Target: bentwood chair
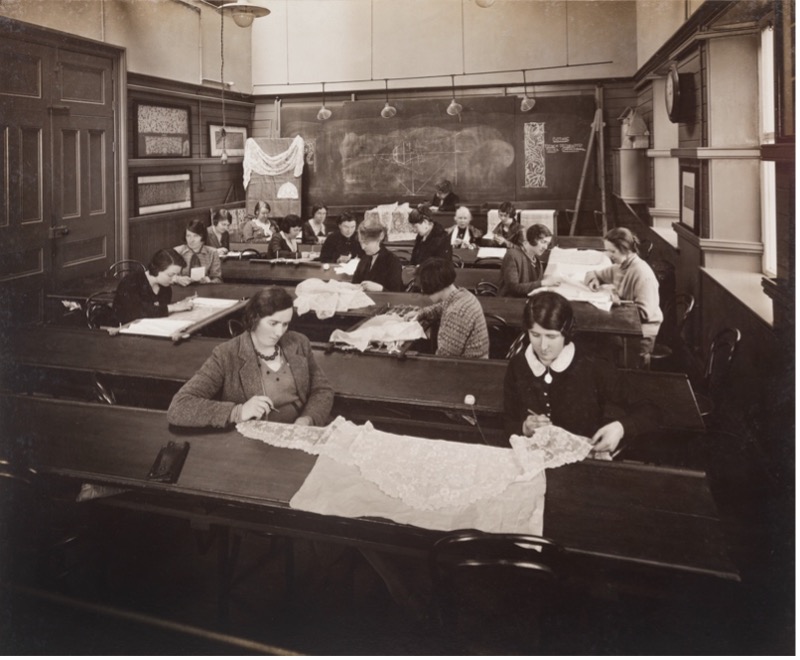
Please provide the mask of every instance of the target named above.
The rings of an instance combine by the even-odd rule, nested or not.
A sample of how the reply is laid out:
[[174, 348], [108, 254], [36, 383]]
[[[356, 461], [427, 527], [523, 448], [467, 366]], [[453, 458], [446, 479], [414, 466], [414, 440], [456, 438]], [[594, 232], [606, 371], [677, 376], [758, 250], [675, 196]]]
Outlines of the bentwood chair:
[[91, 294], [87, 299], [85, 305], [85, 314], [87, 326], [91, 329], [98, 329], [102, 327], [118, 327], [120, 323], [112, 307], [114, 292], [103, 290]]
[[490, 313], [485, 313], [484, 316], [486, 322], [490, 343], [490, 348], [489, 357], [492, 359], [501, 359], [506, 358], [510, 348], [516, 337], [517, 331], [508, 324], [504, 318], [498, 315]]
[[562, 589], [562, 577], [566, 570], [564, 550], [548, 538], [522, 534], [494, 534], [471, 530], [458, 530], [438, 540], [429, 553], [429, 565], [433, 594], [434, 615], [441, 626], [458, 640], [466, 652], [481, 653], [481, 647], [521, 653], [537, 650], [555, 618], [560, 614], [559, 600], [565, 593]]
[[683, 329], [695, 305], [695, 300], [693, 295], [686, 293], [677, 295], [668, 301], [664, 308], [664, 320], [661, 326], [652, 352], [650, 356], [650, 368], [669, 362], [674, 353], [678, 350], [683, 339]]
[[487, 296], [494, 297], [498, 296], [499, 288], [495, 283], [487, 281], [481, 281], [476, 285], [475, 290], [475, 294], [479, 296]]
[[696, 396], [701, 415], [710, 423], [711, 417], [720, 404], [720, 395], [724, 393], [731, 365], [736, 354], [738, 345], [741, 340], [741, 332], [736, 328], [728, 327], [719, 331], [713, 338], [710, 344], [705, 365], [702, 383]]
[[105, 271], [105, 278], [109, 280], [121, 280], [126, 275], [132, 272], [145, 270], [145, 266], [140, 262], [136, 260], [121, 260], [114, 263]]

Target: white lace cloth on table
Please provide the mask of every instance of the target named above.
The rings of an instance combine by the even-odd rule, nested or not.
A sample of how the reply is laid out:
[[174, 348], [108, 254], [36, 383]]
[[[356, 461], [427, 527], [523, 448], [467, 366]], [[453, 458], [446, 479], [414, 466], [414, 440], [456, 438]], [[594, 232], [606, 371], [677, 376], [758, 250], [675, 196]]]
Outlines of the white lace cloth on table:
[[302, 175], [304, 164], [304, 139], [298, 135], [294, 139], [287, 150], [274, 156], [268, 154], [261, 149], [253, 138], [248, 138], [245, 143], [243, 163], [243, 184], [246, 191], [252, 173], [269, 176], [276, 176], [293, 170], [293, 176], [298, 178]]
[[375, 305], [374, 301], [357, 285], [351, 283], [334, 280], [325, 281], [315, 278], [311, 278], [299, 283], [295, 289], [296, 298], [294, 304], [300, 316], [313, 310], [319, 319], [327, 319], [340, 312]]
[[544, 287], [533, 290], [529, 295], [533, 295], [543, 290], [555, 291], [571, 301], [580, 301], [587, 302], [604, 311], [609, 312], [615, 301], [612, 285], [603, 285], [599, 291], [592, 291], [583, 281], [582, 276], [578, 277], [568, 274], [562, 275], [556, 266], [551, 273], [561, 275], [563, 279], [558, 286], [548, 287]]
[[510, 436], [510, 442], [516, 458], [525, 475], [535, 474], [541, 471], [580, 461], [587, 457], [592, 452], [592, 444], [588, 438], [573, 434], [560, 427], [548, 425], [536, 429], [532, 437], [514, 435]]
[[388, 313], [376, 316], [366, 321], [356, 329], [349, 332], [335, 329], [330, 337], [330, 341], [352, 346], [360, 351], [366, 350], [371, 343], [381, 347], [385, 346], [390, 353], [401, 351], [400, 346], [405, 342], [426, 337], [425, 332], [418, 321], [405, 321], [397, 313]]
[[337, 274], [345, 274], [351, 276], [353, 276], [360, 261], [358, 257], [350, 259], [347, 263], [337, 265], [334, 269]]

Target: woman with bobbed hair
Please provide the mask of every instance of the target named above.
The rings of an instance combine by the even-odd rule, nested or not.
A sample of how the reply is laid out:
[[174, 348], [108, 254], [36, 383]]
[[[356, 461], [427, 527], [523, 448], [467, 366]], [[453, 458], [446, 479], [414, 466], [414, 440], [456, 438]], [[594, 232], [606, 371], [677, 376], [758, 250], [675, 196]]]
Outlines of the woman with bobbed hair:
[[386, 235], [385, 229], [378, 219], [370, 218], [364, 220], [357, 229], [358, 238], [363, 254], [358, 263], [352, 279], [353, 284], [360, 284], [363, 290], [372, 292], [389, 291], [399, 292], [404, 289], [402, 277], [402, 265], [398, 257], [384, 246], [382, 242]]
[[310, 219], [302, 225], [302, 243], [312, 245], [317, 244], [321, 244], [325, 241], [327, 234], [327, 230], [325, 224], [328, 209], [326, 205], [322, 203], [317, 203], [312, 206]]
[[602, 284], [612, 284], [620, 299], [633, 302], [637, 306], [642, 326], [643, 337], [640, 343], [640, 356], [646, 363], [653, 348], [663, 317], [660, 306], [658, 281], [650, 265], [638, 256], [639, 238], [627, 228], [617, 227], [609, 231], [604, 238], [605, 250], [612, 262], [612, 266], [602, 270], [588, 272], [585, 277], [585, 283], [594, 291], [598, 290]]
[[274, 223], [268, 216], [271, 211], [271, 207], [269, 203], [265, 201], [258, 201], [255, 206], [254, 211], [254, 216], [249, 219], [242, 227], [242, 237], [245, 242], [269, 242], [276, 230]]
[[303, 222], [300, 217], [294, 214], [289, 214], [279, 221], [280, 231], [273, 235], [268, 248], [268, 254], [269, 258], [297, 258], [300, 254], [299, 239], [301, 234]]
[[538, 427], [552, 424], [576, 434], [591, 438], [596, 452], [616, 452], [622, 438], [656, 428], [660, 415], [658, 408], [649, 402], [639, 402], [617, 420], [605, 420], [604, 407], [610, 403], [626, 406], [624, 386], [619, 374], [612, 364], [600, 358], [584, 354], [573, 341], [575, 321], [571, 303], [557, 292], [543, 291], [534, 294], [526, 303], [523, 315], [523, 327], [529, 345], [510, 359], [504, 382], [504, 406], [505, 428], [508, 433], [531, 436]]
[[[194, 219], [188, 223], [185, 233], [185, 243], [174, 248], [183, 258], [186, 264], [175, 281], [179, 285], [186, 286], [192, 283], [222, 283], [222, 277], [221, 262], [217, 250], [208, 245], [207, 227], [202, 220]], [[202, 271], [194, 270], [200, 268], [204, 269]], [[198, 273], [203, 273], [199, 277]]]
[[113, 303], [113, 309], [118, 321], [123, 324], [141, 318], [151, 318], [164, 317], [171, 313], [190, 310], [193, 306], [190, 298], [171, 304], [172, 296], [171, 286], [185, 265], [184, 259], [172, 248], [158, 250], [153, 256], [146, 270], [136, 270], [127, 274], [120, 282], [117, 287]]
[[328, 421], [333, 401], [333, 391], [324, 373], [315, 361], [310, 342], [304, 335], [288, 330], [293, 314], [293, 298], [282, 288], [274, 286], [261, 290], [248, 301], [244, 311], [245, 331], [237, 337], [217, 346], [198, 372], [175, 394], [166, 416], [170, 424], [193, 427], [225, 427], [241, 421], [257, 419], [300, 425], [325, 425]]
[[543, 286], [557, 286], [561, 280], [556, 276], [544, 274], [545, 269], [544, 256], [549, 248], [552, 240], [552, 231], [546, 226], [539, 223], [529, 226], [525, 233], [525, 241], [520, 245], [511, 245], [507, 250], [501, 265], [501, 273], [499, 291], [499, 296], [520, 297], [528, 295], [534, 290]]
[[489, 245], [508, 247], [515, 245], [521, 245], [524, 238], [521, 225], [516, 219], [516, 210], [513, 204], [508, 201], [501, 203], [498, 209], [498, 213], [499, 221], [491, 233], [484, 237], [484, 242]]

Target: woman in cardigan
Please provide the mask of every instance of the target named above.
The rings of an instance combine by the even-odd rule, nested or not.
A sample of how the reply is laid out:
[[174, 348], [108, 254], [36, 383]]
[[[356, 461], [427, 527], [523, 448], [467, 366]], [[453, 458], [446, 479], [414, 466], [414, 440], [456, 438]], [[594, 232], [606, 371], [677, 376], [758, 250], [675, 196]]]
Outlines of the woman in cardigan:
[[621, 300], [633, 301], [637, 307], [642, 325], [643, 338], [640, 343], [640, 356], [646, 363], [653, 348], [664, 315], [659, 305], [659, 288], [658, 281], [650, 265], [638, 256], [639, 239], [628, 229], [621, 226], [609, 231], [604, 238], [605, 250], [612, 262], [612, 266], [602, 270], [588, 272], [585, 277], [586, 284], [593, 290], [598, 290], [602, 284], [612, 284]]
[[360, 259], [351, 281], [356, 284], [360, 284], [365, 291], [403, 291], [404, 287], [402, 279], [402, 266], [398, 258], [382, 244], [385, 234], [383, 226], [378, 219], [365, 219], [358, 228], [359, 242], [364, 254]]
[[231, 223], [230, 211], [224, 209], [219, 209], [212, 214], [212, 222], [208, 232], [208, 245], [216, 249], [220, 257], [224, 257], [230, 251], [230, 236], [229, 231]]
[[146, 270], [137, 270], [127, 274], [120, 282], [117, 287], [113, 303], [113, 309], [118, 321], [123, 324], [142, 318], [164, 317], [173, 312], [192, 310], [192, 302], [189, 298], [171, 304], [172, 296], [171, 286], [185, 265], [184, 259], [173, 249], [161, 249], [154, 254]]
[[528, 295], [536, 289], [542, 286], [557, 286], [560, 282], [559, 278], [551, 276], [544, 276], [545, 265], [541, 259], [549, 248], [552, 237], [552, 233], [547, 226], [539, 224], [534, 224], [528, 228], [525, 235], [526, 241], [520, 246], [512, 245], [506, 252], [501, 267], [501, 277], [499, 291], [499, 296], [520, 297]]
[[504, 406], [505, 428], [508, 433], [532, 436], [537, 428], [551, 424], [576, 434], [591, 438], [595, 452], [616, 452], [622, 438], [655, 428], [660, 416], [659, 408], [648, 402], [638, 403], [617, 419], [612, 421], [604, 419], [604, 407], [610, 403], [625, 407], [625, 394], [622, 380], [611, 363], [583, 353], [572, 340], [574, 325], [573, 311], [569, 301], [558, 293], [543, 290], [535, 294], [527, 301], [523, 316], [523, 326], [530, 344], [511, 358], [506, 373], [504, 385]]
[[175, 394], [166, 416], [170, 424], [195, 427], [224, 427], [241, 421], [263, 419], [276, 422], [319, 426], [327, 424], [333, 401], [333, 391], [325, 375], [315, 361], [309, 340], [303, 335], [287, 329], [293, 315], [293, 300], [285, 290], [279, 287], [266, 287], [247, 302], [244, 313], [245, 332], [215, 348], [200, 370]]
[[300, 255], [300, 249], [299, 242], [303, 223], [300, 217], [294, 214], [289, 214], [280, 220], [280, 232], [275, 233], [270, 241], [268, 249], [268, 254], [269, 258], [298, 258]]
[[450, 243], [450, 236], [440, 224], [434, 221], [430, 215], [430, 211], [424, 204], [409, 213], [408, 221], [415, 229], [417, 233], [410, 260], [411, 265], [420, 265], [429, 258], [439, 258], [452, 259], [452, 247]]
[[255, 206], [255, 216], [250, 218], [242, 227], [242, 237], [245, 242], [269, 242], [276, 230], [273, 221], [268, 217], [271, 210], [270, 204], [264, 201], [258, 201]]
[[216, 249], [209, 246], [206, 226], [201, 220], [195, 219], [188, 224], [185, 234], [185, 243], [175, 247], [176, 252], [182, 256], [186, 264], [179, 276], [175, 278], [175, 282], [182, 286], [187, 286], [193, 282], [200, 283], [222, 283], [222, 277], [221, 261]]

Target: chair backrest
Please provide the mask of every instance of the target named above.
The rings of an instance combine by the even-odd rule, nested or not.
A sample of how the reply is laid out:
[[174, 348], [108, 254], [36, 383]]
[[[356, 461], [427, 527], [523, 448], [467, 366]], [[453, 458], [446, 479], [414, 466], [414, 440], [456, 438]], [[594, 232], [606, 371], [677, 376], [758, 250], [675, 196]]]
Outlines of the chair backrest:
[[105, 274], [106, 279], [117, 280], [121, 279], [130, 272], [138, 271], [139, 270], [144, 271], [145, 267], [142, 263], [136, 260], [127, 259], [118, 261], [109, 266]]
[[523, 330], [514, 340], [510, 346], [506, 355], [505, 354], [505, 359], [511, 359], [515, 355], [526, 348], [528, 343], [528, 331]]
[[682, 293], [675, 296], [666, 302], [663, 310], [664, 314], [664, 320], [659, 331], [659, 335], [657, 341], [671, 347], [675, 346], [682, 338], [683, 329], [690, 314], [694, 308], [695, 303], [695, 299], [693, 295], [688, 293]]
[[463, 268], [464, 266], [464, 262], [462, 258], [457, 254], [454, 251], [451, 256], [452, 261], [453, 265], [457, 268]]
[[738, 345], [741, 339], [741, 332], [736, 328], [727, 327], [718, 332], [711, 341], [704, 371], [704, 381], [707, 391], [711, 393], [717, 391], [727, 377], [730, 370], [730, 366], [736, 353]]
[[508, 354], [511, 346], [515, 340], [518, 331], [509, 325], [503, 317], [490, 313], [485, 313], [484, 317], [486, 321], [487, 329], [489, 335], [490, 345], [489, 357], [492, 359], [504, 359]]
[[227, 325], [229, 336], [232, 338], [237, 336], [244, 332], [245, 327], [243, 322], [241, 320], [234, 318], [228, 319]]
[[87, 325], [90, 329], [98, 329], [102, 327], [118, 327], [120, 323], [112, 307], [114, 293], [109, 291], [103, 290], [91, 294], [87, 299], [85, 305], [85, 314]]
[[491, 268], [499, 268], [502, 266], [503, 260], [502, 258], [494, 257], [484, 257], [476, 259], [475, 264], [477, 266]]
[[494, 297], [498, 296], [499, 290], [498, 285], [492, 282], [486, 281], [480, 281], [476, 286], [474, 291], [476, 295], [483, 296], [487, 296]]
[[254, 248], [247, 248], [241, 251], [240, 259], [244, 259], [257, 258], [261, 256], [259, 251]]
[[[522, 594], [548, 603], [553, 600], [561, 576], [565, 571], [565, 554], [560, 546], [547, 538], [522, 534], [494, 534], [471, 530], [460, 530], [447, 535], [436, 542], [429, 553], [429, 564], [434, 600], [440, 622], [446, 624], [456, 623], [462, 614], [470, 614], [469, 610], [486, 608], [487, 613], [505, 618], [506, 614], [524, 611], [523, 603], [513, 596]], [[505, 612], [496, 612], [498, 607], [507, 608]], [[515, 595], [509, 589], [519, 590]]]

